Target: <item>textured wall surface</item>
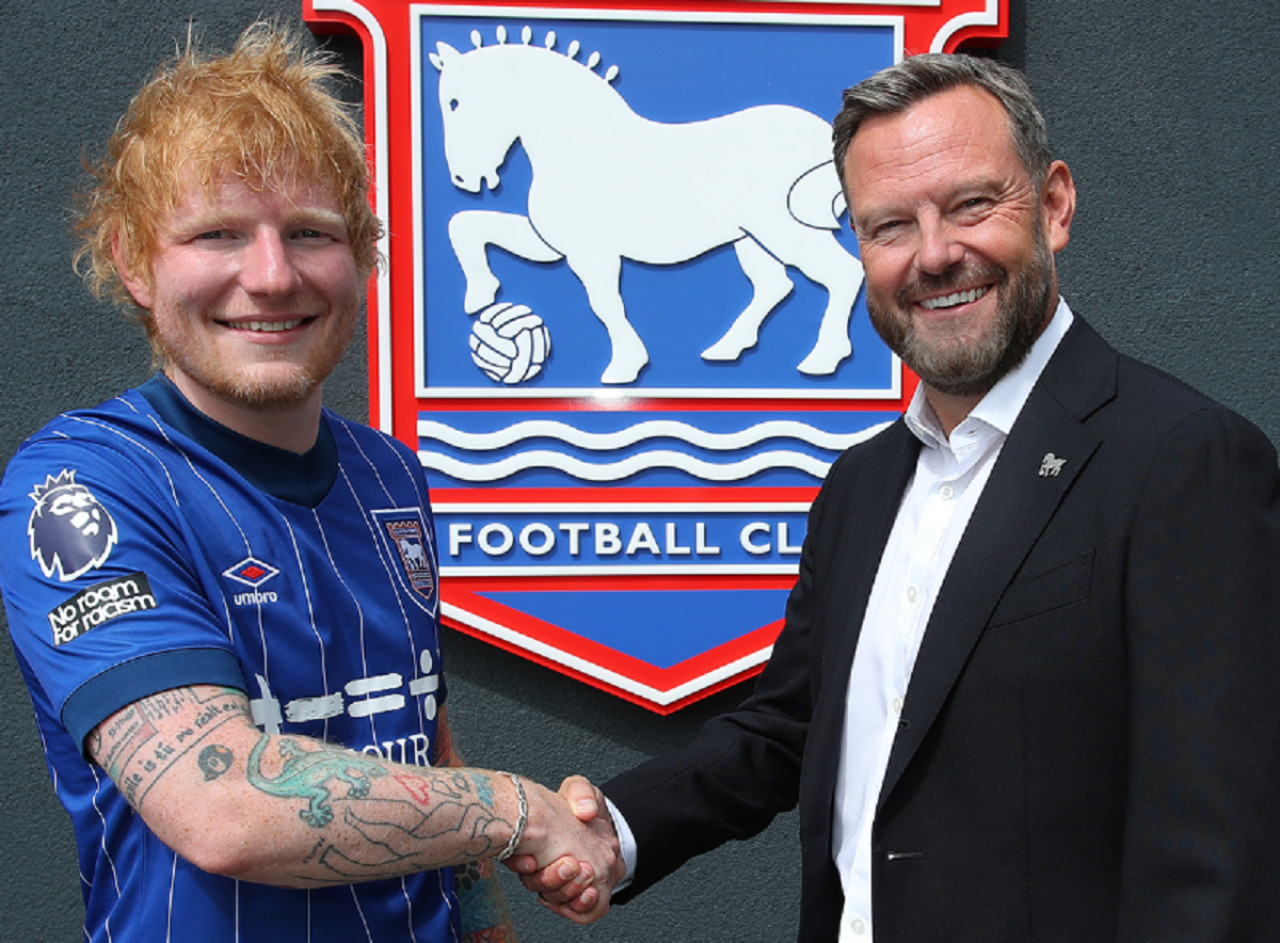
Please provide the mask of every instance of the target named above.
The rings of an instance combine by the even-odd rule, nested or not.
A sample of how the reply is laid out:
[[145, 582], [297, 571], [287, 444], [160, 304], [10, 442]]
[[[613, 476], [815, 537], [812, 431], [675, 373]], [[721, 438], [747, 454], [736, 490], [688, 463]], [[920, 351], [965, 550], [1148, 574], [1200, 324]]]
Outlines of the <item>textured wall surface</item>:
[[[1275, 396], [1280, 325], [1273, 308], [1280, 293], [1280, 173], [1280, 12], [1272, 0], [1245, 0], [1213, 8], [1194, 0], [1011, 0], [1011, 36], [999, 55], [1026, 70], [1048, 118], [1054, 148], [1072, 167], [1080, 196], [1073, 241], [1060, 258], [1064, 295], [1119, 348], [1165, 368], [1250, 417], [1280, 443], [1280, 397]], [[146, 378], [149, 360], [140, 334], [107, 305], [93, 303], [70, 268], [70, 191], [80, 178], [79, 157], [97, 154], [131, 94], [192, 26], [213, 46], [224, 46], [258, 13], [301, 20], [298, 0], [51, 0], [7, 5], [0, 27], [0, 331], [0, 463], [27, 434], [61, 409], [96, 402]], [[452, 715], [462, 750], [476, 764], [514, 769], [551, 784], [575, 770], [598, 778], [688, 738], [704, 718], [742, 698], [742, 687], [664, 719], [455, 633], [446, 636]], [[784, 816], [756, 841], [714, 852], [590, 929], [574, 930], [527, 899], [513, 880], [506, 886], [525, 943], [566, 941], [778, 941], [793, 937], [798, 896], [798, 848], [795, 815]], [[24, 688], [7, 641], [0, 645], [0, 836], [0, 910], [4, 940], [50, 941], [82, 939], [79, 882], [68, 822], [50, 788]], [[366, 416], [364, 341], [362, 337], [328, 388], [331, 405], [351, 417]], [[358, 70], [359, 45], [343, 39], [334, 47]]]

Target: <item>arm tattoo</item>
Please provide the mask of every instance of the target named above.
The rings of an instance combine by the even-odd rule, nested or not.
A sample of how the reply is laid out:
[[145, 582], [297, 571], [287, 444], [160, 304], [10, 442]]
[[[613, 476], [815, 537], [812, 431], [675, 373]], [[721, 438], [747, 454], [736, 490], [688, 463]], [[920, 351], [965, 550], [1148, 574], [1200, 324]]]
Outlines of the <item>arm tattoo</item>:
[[[143, 699], [122, 710], [96, 729], [89, 739], [90, 751], [116, 782], [130, 803], [140, 811], [151, 788], [181, 760], [198, 747], [224, 723], [247, 714], [243, 692], [233, 689], [221, 689], [205, 697], [191, 688], [177, 688]], [[220, 772], [229, 767], [234, 758], [226, 748], [209, 746], [198, 750], [200, 768], [210, 780], [210, 771], [225, 763]], [[189, 713], [195, 708], [190, 724], [163, 736], [156, 725], [158, 721], [179, 713]]]
[[202, 750], [197, 759], [198, 766], [204, 774], [205, 781], [211, 781], [230, 769], [234, 762], [234, 755], [229, 748], [221, 745], [211, 744]]
[[371, 759], [350, 751], [324, 748], [306, 752], [293, 739], [283, 738], [278, 740], [278, 752], [284, 762], [279, 774], [274, 777], [265, 775], [261, 767], [262, 754], [271, 738], [264, 734], [251, 752], [248, 764], [248, 777], [251, 784], [264, 793], [278, 797], [305, 798], [309, 804], [299, 812], [300, 818], [309, 825], [317, 828], [327, 826], [333, 819], [330, 784], [347, 786], [346, 798], [363, 799], [370, 794], [372, 778], [386, 775], [386, 769]]
[[[496, 813], [494, 783], [483, 772], [452, 767], [406, 767], [308, 738], [249, 732], [249, 742], [239, 728], [251, 724], [246, 696], [240, 690], [202, 687], [171, 689], [133, 703], [99, 725], [85, 742], [91, 754], [107, 771], [132, 806], [144, 815], [149, 792], [175, 768], [183, 768], [174, 778], [197, 785], [249, 787], [283, 812], [282, 822], [294, 822], [297, 860], [291, 877], [307, 884], [323, 885], [386, 878], [492, 856], [503, 848], [515, 825]], [[481, 882], [497, 889], [491, 878]]]
[[[377, 760], [349, 750], [328, 746], [308, 750], [300, 740], [263, 735], [253, 749], [247, 764], [248, 782], [261, 792], [288, 802], [303, 801], [297, 816], [319, 835], [305, 861], [313, 870], [297, 877], [324, 883], [340, 883], [400, 875], [494, 854], [501, 849], [513, 825], [495, 814], [493, 788], [487, 776], [473, 772], [428, 768], [413, 771], [391, 770]], [[455, 853], [442, 862], [438, 840], [452, 836]]]
[[492, 859], [484, 859], [457, 866], [454, 871], [461, 916], [461, 929], [465, 943], [514, 943], [515, 937], [509, 913], [495, 875]]

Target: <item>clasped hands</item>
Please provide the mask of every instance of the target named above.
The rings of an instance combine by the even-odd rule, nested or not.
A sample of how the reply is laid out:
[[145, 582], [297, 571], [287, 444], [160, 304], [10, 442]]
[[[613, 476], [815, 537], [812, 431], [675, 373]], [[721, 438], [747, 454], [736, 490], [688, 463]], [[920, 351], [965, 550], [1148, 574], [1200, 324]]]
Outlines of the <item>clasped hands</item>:
[[572, 776], [563, 782], [557, 795], [542, 787], [531, 789], [528, 825], [516, 853], [504, 863], [518, 875], [526, 888], [538, 894], [543, 904], [553, 911], [579, 924], [591, 923], [608, 911], [612, 889], [626, 872], [617, 837], [602, 793], [584, 777]]

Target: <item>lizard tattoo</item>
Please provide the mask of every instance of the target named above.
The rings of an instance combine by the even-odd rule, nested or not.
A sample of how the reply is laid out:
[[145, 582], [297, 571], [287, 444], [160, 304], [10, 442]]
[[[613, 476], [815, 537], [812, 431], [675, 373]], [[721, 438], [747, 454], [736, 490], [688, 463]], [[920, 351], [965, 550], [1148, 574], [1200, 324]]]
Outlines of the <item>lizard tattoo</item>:
[[309, 801], [307, 807], [299, 811], [300, 818], [312, 827], [321, 828], [329, 824], [334, 816], [330, 801], [333, 797], [331, 789], [347, 783], [346, 798], [366, 798], [371, 790], [370, 778], [386, 775], [386, 770], [375, 762], [351, 751], [329, 750], [304, 751], [293, 739], [280, 739], [278, 750], [284, 762], [280, 773], [274, 777], [265, 775], [261, 767], [262, 756], [269, 738], [264, 735], [253, 748], [248, 761], [248, 779], [257, 789], [271, 795], [287, 798], [303, 798]]

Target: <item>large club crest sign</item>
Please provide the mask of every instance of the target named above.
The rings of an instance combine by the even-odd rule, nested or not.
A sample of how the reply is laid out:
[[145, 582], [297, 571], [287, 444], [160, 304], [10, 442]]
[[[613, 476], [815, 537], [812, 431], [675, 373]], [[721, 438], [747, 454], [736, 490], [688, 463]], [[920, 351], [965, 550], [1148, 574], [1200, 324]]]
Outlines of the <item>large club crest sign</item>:
[[831, 156], [831, 123], [844, 88], [909, 54], [1004, 38], [1007, 0], [915, 0], [899, 3], [759, 3], [551, 7], [410, 3], [403, 0], [304, 0], [304, 16], [314, 30], [351, 29], [364, 39], [366, 123], [376, 175], [375, 205], [390, 233], [369, 305], [371, 420], [415, 448], [433, 486], [444, 622], [665, 714], [757, 672], [768, 658], [798, 566], [808, 506], [835, 456], [899, 416], [916, 383], [869, 325], [862, 290], [863, 274]]

